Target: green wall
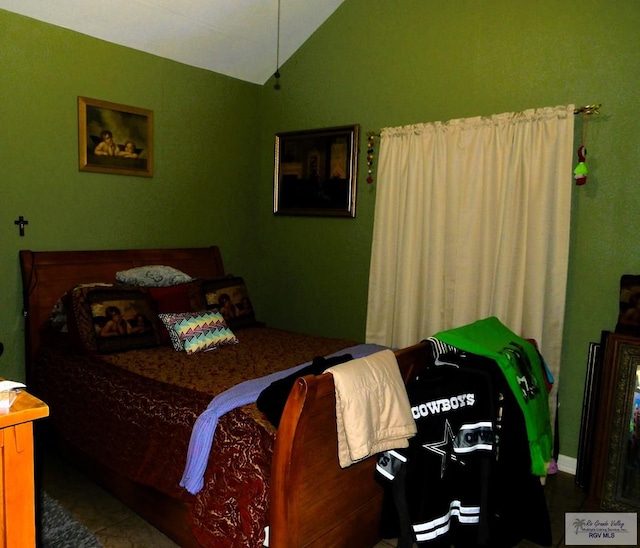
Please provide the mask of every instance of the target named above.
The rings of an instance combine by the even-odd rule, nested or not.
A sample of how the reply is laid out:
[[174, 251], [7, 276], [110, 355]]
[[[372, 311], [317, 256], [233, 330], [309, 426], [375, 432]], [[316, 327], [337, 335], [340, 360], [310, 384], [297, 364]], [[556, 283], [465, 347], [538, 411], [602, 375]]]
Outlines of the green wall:
[[[0, 270], [4, 276], [0, 293], [0, 338], [6, 349], [0, 360], [0, 376], [22, 380], [24, 374], [22, 301], [18, 259], [18, 250], [136, 248], [221, 244], [229, 271], [244, 272], [255, 240], [251, 235], [249, 210], [259, 169], [251, 157], [255, 148], [260, 87], [125, 48], [0, 10]], [[82, 96], [150, 109], [154, 112], [155, 175], [151, 178], [79, 172], [78, 165], [77, 96]], [[24, 238], [12, 222], [21, 214], [29, 221]]]
[[[619, 280], [623, 273], [640, 273], [640, 255], [636, 235], [640, 203], [640, 176], [638, 172], [640, 127], [635, 117], [640, 110], [640, 3], [631, 1], [572, 1], [544, 0], [527, 5], [509, 0], [455, 0], [447, 3], [434, 0], [347, 0], [282, 68], [279, 92], [268, 83], [262, 90], [263, 134], [261, 205], [258, 215], [264, 250], [262, 278], [270, 290], [263, 303], [269, 322], [287, 327], [364, 337], [366, 303], [375, 185], [367, 186], [364, 133], [384, 127], [568, 104], [602, 103], [601, 115], [589, 121], [587, 139], [590, 174], [586, 187], [573, 187], [572, 229], [565, 334], [560, 382], [560, 454], [576, 458], [588, 345], [600, 340], [601, 330], [612, 330], [616, 324]], [[362, 129], [360, 171], [356, 219], [281, 218], [271, 215], [273, 136], [275, 132], [357, 123]], [[576, 118], [576, 135], [581, 136], [581, 120]]]
[[[366, 184], [365, 133], [385, 127], [565, 104], [603, 103], [602, 112], [588, 127], [590, 179], [585, 187], [574, 187], [569, 284], [560, 391], [561, 454], [576, 457], [588, 344], [615, 327], [619, 278], [624, 273], [640, 273], [640, 256], [634, 236], [640, 201], [638, 170], [640, 129], [633, 116], [639, 111], [640, 63], [640, 5], [635, 1], [543, 0], [527, 6], [508, 0], [455, 0], [445, 3], [432, 0], [347, 0], [281, 69], [281, 90], [249, 84], [114, 45], [0, 10], [0, 167], [0, 267], [4, 275], [0, 301], [0, 339], [7, 348], [0, 360], [0, 376], [20, 379], [23, 374], [23, 321], [17, 256], [19, 249], [86, 249], [220, 244], [228, 271], [246, 276], [260, 317], [272, 326], [363, 340], [375, 188]], [[275, 217], [272, 212], [274, 134], [278, 132], [358, 123], [362, 127], [356, 219]], [[152, 179], [78, 172], [76, 99], [78, 95], [151, 109], [155, 116], [155, 174]], [[22, 239], [12, 221], [23, 214], [30, 222]]]

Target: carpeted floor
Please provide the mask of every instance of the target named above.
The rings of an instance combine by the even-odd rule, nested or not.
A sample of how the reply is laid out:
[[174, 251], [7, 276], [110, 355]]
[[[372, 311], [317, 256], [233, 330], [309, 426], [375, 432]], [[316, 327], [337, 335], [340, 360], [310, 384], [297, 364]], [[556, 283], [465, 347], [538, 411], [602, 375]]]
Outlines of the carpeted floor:
[[40, 547], [45, 548], [98, 548], [102, 546], [93, 533], [77, 520], [54, 499], [43, 491], [40, 500]]

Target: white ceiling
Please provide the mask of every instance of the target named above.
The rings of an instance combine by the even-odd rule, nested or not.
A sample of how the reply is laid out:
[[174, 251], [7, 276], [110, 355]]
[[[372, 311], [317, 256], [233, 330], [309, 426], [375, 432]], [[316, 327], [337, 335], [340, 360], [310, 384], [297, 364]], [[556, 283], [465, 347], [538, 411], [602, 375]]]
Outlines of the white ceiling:
[[[257, 84], [263, 84], [275, 73], [278, 57], [278, 0], [4, 0], [0, 0], [0, 8], [114, 43]], [[345, 0], [280, 0], [280, 32], [279, 65], [283, 64]]]

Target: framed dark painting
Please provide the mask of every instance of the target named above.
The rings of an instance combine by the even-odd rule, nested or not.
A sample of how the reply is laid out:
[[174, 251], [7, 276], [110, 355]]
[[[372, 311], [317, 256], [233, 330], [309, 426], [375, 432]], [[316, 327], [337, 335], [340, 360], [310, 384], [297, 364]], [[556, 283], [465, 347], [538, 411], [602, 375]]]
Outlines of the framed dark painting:
[[620, 279], [619, 317], [615, 328], [615, 332], [640, 337], [640, 275], [623, 274]]
[[282, 133], [276, 134], [275, 147], [274, 191], [274, 214], [281, 215], [355, 217], [356, 207], [356, 191], [359, 125], [352, 125], [322, 129]]
[[153, 114], [151, 110], [82, 97], [78, 97], [79, 149], [79, 169], [82, 171], [151, 177], [153, 173]]

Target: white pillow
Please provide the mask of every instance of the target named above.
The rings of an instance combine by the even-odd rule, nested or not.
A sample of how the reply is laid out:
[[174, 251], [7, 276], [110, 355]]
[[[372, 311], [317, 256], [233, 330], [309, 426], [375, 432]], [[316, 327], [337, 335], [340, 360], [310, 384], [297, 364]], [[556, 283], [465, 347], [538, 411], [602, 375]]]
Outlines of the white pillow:
[[149, 287], [164, 287], [176, 285], [193, 281], [193, 278], [187, 274], [173, 267], [162, 265], [148, 265], [117, 272], [115, 277], [118, 282], [129, 285]]

